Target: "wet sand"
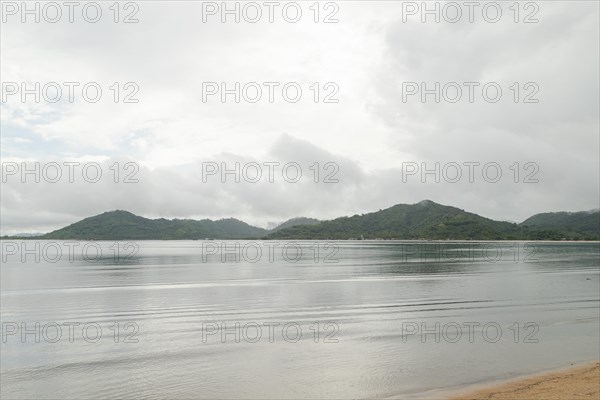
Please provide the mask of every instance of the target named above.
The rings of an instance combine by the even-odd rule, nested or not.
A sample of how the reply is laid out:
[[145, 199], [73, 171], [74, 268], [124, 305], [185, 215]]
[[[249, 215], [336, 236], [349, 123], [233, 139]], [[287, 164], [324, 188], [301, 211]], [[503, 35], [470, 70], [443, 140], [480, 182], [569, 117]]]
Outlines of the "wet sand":
[[566, 370], [537, 375], [522, 379], [509, 382], [457, 396], [452, 398], [457, 400], [551, 400], [600, 399], [600, 362], [593, 363], [574, 367]]

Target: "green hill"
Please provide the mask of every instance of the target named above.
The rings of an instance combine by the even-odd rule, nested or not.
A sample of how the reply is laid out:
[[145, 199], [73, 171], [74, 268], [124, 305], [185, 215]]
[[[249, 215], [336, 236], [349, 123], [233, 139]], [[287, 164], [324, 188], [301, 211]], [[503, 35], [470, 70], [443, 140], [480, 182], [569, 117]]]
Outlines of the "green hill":
[[309, 226], [295, 226], [269, 234], [268, 238], [273, 239], [356, 239], [360, 238], [369, 239], [436, 239], [475, 240], [562, 239], [561, 233], [551, 230], [530, 229], [513, 223], [496, 221], [453, 207], [441, 205], [427, 200], [411, 205], [401, 204], [376, 212], [348, 217], [343, 217]]
[[263, 236], [269, 231], [246, 224], [233, 218], [214, 221], [206, 219], [202, 220], [177, 219], [171, 220], [163, 219], [149, 219], [138, 216], [126, 211], [116, 210], [87, 218], [61, 229], [52, 232], [37, 238], [46, 239], [59, 239], [132, 240], [171, 239], [175, 240], [213, 238], [218, 239], [234, 239], [255, 238]]
[[274, 239], [399, 239], [468, 240], [546, 240], [577, 239], [600, 240], [600, 217], [598, 211], [573, 213], [553, 213], [537, 214], [520, 224], [492, 220], [454, 207], [439, 204], [426, 200], [415, 204], [399, 204], [376, 212], [324, 221], [301, 217], [289, 220], [270, 231], [249, 225], [233, 218], [218, 220], [162, 219], [148, 219], [125, 211], [117, 210], [84, 219], [66, 227], [41, 236], [36, 239], [89, 240], [183, 240], [211, 238], [216, 239], [255, 239], [259, 238]]
[[293, 226], [306, 225], [315, 225], [320, 223], [322, 221], [320, 221], [316, 219], [303, 217], [296, 217], [298, 218], [293, 218], [286, 221], [282, 223], [276, 227], [271, 230], [271, 232], [273, 232], [288, 228]]
[[566, 233], [569, 237], [594, 238], [600, 238], [600, 211], [594, 209], [593, 211], [573, 212], [554, 212], [537, 214], [522, 222], [520, 226], [536, 229], [552, 229], [559, 230]]

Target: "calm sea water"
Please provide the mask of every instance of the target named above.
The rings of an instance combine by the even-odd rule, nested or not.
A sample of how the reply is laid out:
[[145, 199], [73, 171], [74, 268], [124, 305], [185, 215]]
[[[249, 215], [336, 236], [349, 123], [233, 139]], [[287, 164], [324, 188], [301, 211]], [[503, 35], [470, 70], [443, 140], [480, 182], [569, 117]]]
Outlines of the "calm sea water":
[[417, 397], [470, 385], [599, 359], [600, 249], [599, 243], [485, 243], [369, 241], [325, 242], [146, 241], [138, 242], [87, 242], [3, 241], [1, 275], [1, 398], [330, 398]]

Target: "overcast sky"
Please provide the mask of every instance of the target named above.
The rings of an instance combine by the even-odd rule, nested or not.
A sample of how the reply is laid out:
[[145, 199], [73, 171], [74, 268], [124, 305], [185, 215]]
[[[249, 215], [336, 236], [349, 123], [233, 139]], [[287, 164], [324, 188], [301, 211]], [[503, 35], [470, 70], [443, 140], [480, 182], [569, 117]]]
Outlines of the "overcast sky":
[[[462, 17], [456, 24], [444, 20], [456, 17], [456, 10], [438, 3], [443, 13], [438, 24], [430, 14], [423, 24], [420, 12], [406, 2], [353, 1], [320, 3], [317, 24], [311, 2], [299, 2], [302, 15], [296, 24], [284, 20], [282, 1], [269, 22], [268, 8], [259, 1], [263, 15], [255, 24], [243, 19], [255, 17], [256, 8], [248, 7], [237, 24], [230, 15], [224, 24], [208, 3], [151, 1], [121, 7], [118, 24], [110, 2], [101, 2], [102, 18], [93, 24], [82, 18], [82, 5], [74, 10], [74, 22], [70, 24], [66, 6], [57, 24], [44, 20], [56, 17], [53, 8], [40, 9], [40, 22], [21, 20], [21, 2], [4, 2], [1, 29], [1, 149], [3, 176], [1, 199], [1, 234], [48, 231], [109, 210], [122, 209], [148, 217], [214, 219], [234, 217], [262, 227], [297, 216], [325, 219], [374, 211], [397, 204], [429, 199], [491, 218], [519, 222], [537, 212], [590, 210], [599, 207], [600, 158], [599, 93], [599, 3], [595, 1], [543, 1], [522, 3], [517, 16], [511, 2], [501, 2], [502, 16], [494, 23], [496, 7], [476, 7], [470, 23], [468, 7], [461, 6]], [[238, 104], [230, 94], [223, 103], [219, 94], [208, 96], [206, 81], [227, 84], [257, 82], [262, 88], [262, 98], [254, 103], [245, 100], [256, 95], [252, 86]], [[254, 177], [253, 162], [262, 165], [262, 179], [255, 183], [229, 175], [225, 184], [218, 174], [203, 177], [202, 171], [225, 162], [231, 170], [237, 162], [248, 166], [246, 177]], [[62, 97], [56, 103], [52, 86], [37, 104], [33, 95], [12, 94], [24, 81], [29, 89], [55, 81], [63, 85]], [[408, 95], [423, 82], [429, 90], [453, 82], [437, 104], [432, 93], [422, 102], [420, 93]], [[94, 81], [102, 88], [102, 98], [94, 104], [82, 98], [81, 86]], [[82, 178], [81, 165], [100, 165], [103, 177], [95, 184]], [[294, 184], [295, 171], [274, 166], [273, 182], [268, 182], [269, 163], [298, 163], [303, 176]], [[22, 162], [47, 166], [38, 184], [32, 174], [21, 177]], [[281, 88], [288, 83], [290, 100], [299, 86], [303, 93], [298, 102], [285, 101]], [[422, 163], [431, 170], [440, 162], [439, 184], [432, 173], [421, 177]], [[61, 181], [49, 182], [54, 174], [50, 163], [63, 164]], [[63, 82], [78, 82], [72, 103]], [[75, 162], [73, 182], [68, 182], [66, 162]], [[272, 104], [264, 82], [275, 82]], [[136, 103], [122, 102], [137, 86]], [[286, 7], [288, 20], [295, 18], [295, 6]], [[464, 82], [473, 82], [473, 103]], [[119, 102], [113, 101], [115, 81], [119, 87]], [[462, 177], [455, 183], [456, 165], [461, 166]], [[137, 23], [122, 23], [131, 12]], [[462, 97], [453, 104], [457, 87], [461, 87]], [[503, 91], [498, 101], [493, 102], [497, 86]], [[129, 173], [137, 182], [123, 183]], [[88, 18], [93, 19], [95, 10], [88, 7]], [[471, 183], [468, 164], [474, 169]], [[313, 101], [319, 86], [319, 102]], [[115, 169], [121, 170], [116, 184]], [[499, 166], [503, 176], [495, 178]], [[338, 23], [324, 23], [325, 17]]]

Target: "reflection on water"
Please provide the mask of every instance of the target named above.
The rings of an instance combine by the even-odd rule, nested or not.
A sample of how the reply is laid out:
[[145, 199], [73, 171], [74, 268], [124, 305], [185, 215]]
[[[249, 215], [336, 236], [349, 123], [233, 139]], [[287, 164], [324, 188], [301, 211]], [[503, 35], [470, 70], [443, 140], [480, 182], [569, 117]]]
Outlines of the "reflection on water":
[[353, 398], [406, 396], [549, 369], [599, 358], [600, 247], [598, 243], [402, 242], [383, 241], [313, 242], [254, 242], [150, 241], [131, 243], [98, 242], [81, 251], [86, 243], [41, 242], [37, 263], [33, 242], [3, 242], [2, 246], [1, 297], [3, 335], [1, 398], [316, 398]]

